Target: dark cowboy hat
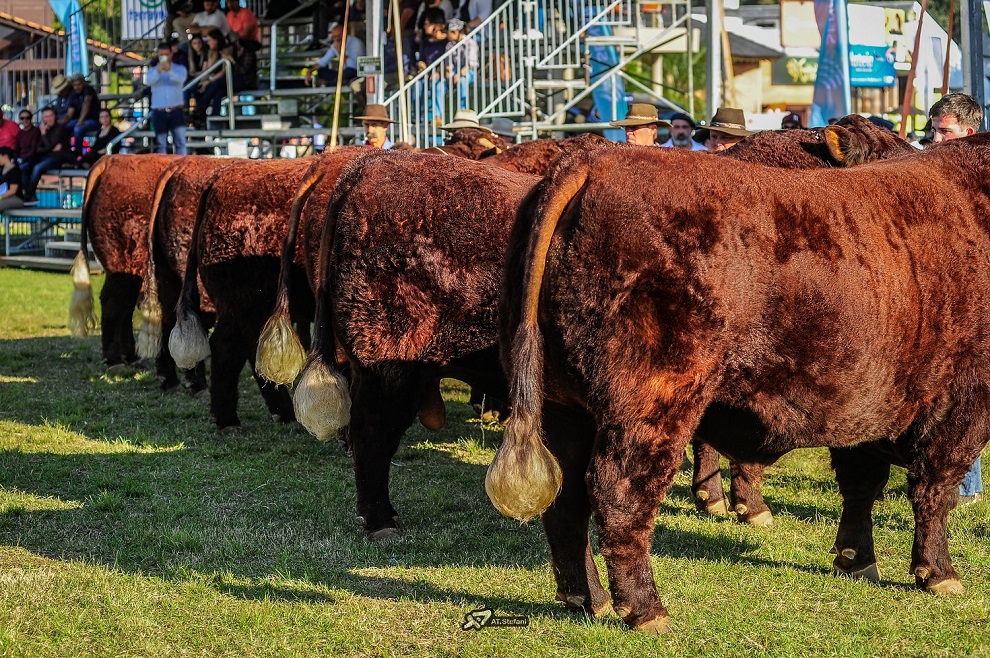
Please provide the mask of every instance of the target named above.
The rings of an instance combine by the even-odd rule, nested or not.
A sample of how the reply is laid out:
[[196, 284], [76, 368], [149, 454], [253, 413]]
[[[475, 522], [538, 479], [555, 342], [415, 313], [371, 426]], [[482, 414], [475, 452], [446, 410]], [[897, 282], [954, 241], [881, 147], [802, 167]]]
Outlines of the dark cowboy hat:
[[670, 116], [669, 120], [671, 123], [675, 120], [681, 120], [686, 122], [690, 124], [692, 130], [696, 128], [697, 124], [691, 116], [685, 113], [678, 112]]
[[752, 135], [754, 132], [746, 129], [745, 122], [745, 116], [743, 110], [736, 108], [723, 108], [718, 109], [715, 115], [709, 123], [708, 127], [710, 131], [741, 137]]
[[670, 124], [666, 121], [659, 119], [656, 106], [646, 103], [633, 103], [630, 107], [625, 119], [610, 122], [609, 125], [616, 127], [627, 127], [651, 125], [652, 124], [669, 128]]
[[390, 119], [387, 109], [384, 105], [378, 104], [366, 104], [364, 115], [353, 117], [357, 120], [362, 121], [374, 121], [392, 123], [398, 123]]

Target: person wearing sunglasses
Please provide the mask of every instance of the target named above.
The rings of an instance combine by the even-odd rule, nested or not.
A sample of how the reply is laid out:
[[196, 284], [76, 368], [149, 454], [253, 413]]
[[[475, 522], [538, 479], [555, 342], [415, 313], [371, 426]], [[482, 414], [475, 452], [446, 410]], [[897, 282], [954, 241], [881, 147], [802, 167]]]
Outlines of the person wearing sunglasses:
[[39, 128], [34, 124], [31, 112], [27, 110], [21, 110], [18, 117], [19, 131], [17, 136], [14, 150], [17, 158], [23, 161], [35, 157], [38, 144], [41, 136]]

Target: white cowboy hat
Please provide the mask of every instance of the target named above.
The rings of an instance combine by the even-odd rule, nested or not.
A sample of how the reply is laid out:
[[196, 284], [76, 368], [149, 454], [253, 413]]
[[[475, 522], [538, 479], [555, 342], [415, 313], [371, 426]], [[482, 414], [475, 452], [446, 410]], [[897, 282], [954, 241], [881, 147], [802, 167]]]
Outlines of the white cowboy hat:
[[441, 130], [456, 130], [464, 128], [473, 128], [491, 132], [489, 128], [481, 125], [476, 111], [469, 109], [460, 109], [455, 113], [453, 122], [440, 126]]

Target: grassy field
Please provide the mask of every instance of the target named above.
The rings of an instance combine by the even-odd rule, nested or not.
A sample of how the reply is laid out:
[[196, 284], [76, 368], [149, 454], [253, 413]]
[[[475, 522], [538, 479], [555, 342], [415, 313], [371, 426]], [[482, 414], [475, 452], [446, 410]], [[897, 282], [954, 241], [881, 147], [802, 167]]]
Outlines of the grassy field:
[[[985, 502], [951, 512], [951, 554], [967, 588], [965, 595], [943, 599], [917, 591], [908, 572], [913, 525], [903, 471], [897, 468], [874, 515], [881, 584], [833, 578], [829, 553], [839, 516], [839, 500], [825, 451], [794, 452], [768, 471], [765, 494], [776, 515], [776, 525], [765, 531], [696, 514], [688, 496], [689, 472], [683, 469], [662, 508], [654, 537], [653, 562], [661, 594], [673, 617], [676, 632], [659, 638], [630, 633], [616, 618], [594, 621], [570, 614], [556, 601], [540, 524], [520, 525], [497, 514], [484, 495], [483, 474], [502, 435], [497, 427], [472, 420], [464, 386], [446, 381], [449, 426], [438, 434], [412, 427], [393, 463], [393, 499], [408, 529], [405, 538], [391, 545], [371, 545], [354, 523], [354, 488], [350, 461], [335, 444], [320, 444], [299, 427], [270, 423], [250, 378], [242, 378], [241, 433], [217, 433], [207, 420], [206, 401], [180, 393], [163, 395], [150, 372], [107, 374], [99, 361], [99, 338], [71, 339], [64, 327], [71, 282], [67, 275], [0, 270], [0, 656], [943, 656], [990, 655], [990, 505]], [[528, 627], [461, 630], [467, 612], [485, 606], [502, 615], [527, 615]]]

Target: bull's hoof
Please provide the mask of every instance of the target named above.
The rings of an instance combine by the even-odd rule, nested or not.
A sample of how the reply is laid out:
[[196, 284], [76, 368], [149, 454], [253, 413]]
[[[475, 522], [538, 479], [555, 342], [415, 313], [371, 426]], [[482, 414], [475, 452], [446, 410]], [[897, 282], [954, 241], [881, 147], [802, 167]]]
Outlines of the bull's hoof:
[[758, 528], [766, 528], [772, 526], [774, 521], [772, 513], [769, 509], [752, 515], [739, 515], [739, 520]]
[[710, 503], [705, 503], [703, 511], [712, 516], [726, 516], [729, 514], [727, 502], [724, 498], [722, 498]]
[[198, 390], [192, 391], [192, 397], [196, 399], [206, 399], [209, 397], [209, 393], [208, 389], [202, 389]]
[[847, 568], [843, 567], [837, 563], [833, 563], [833, 567], [834, 573], [839, 576], [854, 579], [858, 579], [867, 580], [873, 582], [878, 582], [881, 577], [876, 562], [859, 568]]
[[368, 533], [368, 538], [376, 543], [387, 544], [395, 543], [401, 539], [403, 532], [398, 528], [387, 527]]
[[244, 428], [238, 424], [236, 425], [229, 425], [218, 429], [222, 434], [232, 436], [236, 436], [243, 435], [245, 432]]
[[110, 373], [118, 374], [127, 373], [133, 369], [125, 363], [117, 363], [112, 365], [108, 366], [107, 371]]
[[[627, 621], [633, 631], [646, 634], [663, 634], [672, 631], [672, 625], [668, 616], [660, 616], [645, 622], [639, 622], [634, 624]], [[625, 620], [630, 616], [631, 612], [628, 608], [615, 608], [616, 613]]]
[[594, 606], [591, 607], [591, 614], [596, 618], [601, 618], [609, 614], [614, 612], [612, 606], [611, 601], [606, 601], [606, 602], [596, 607]]
[[926, 584], [925, 589], [931, 593], [941, 595], [955, 595], [964, 593], [965, 589], [961, 582], [957, 579], [953, 578], [949, 578], [933, 584]]
[[572, 610], [584, 610], [584, 604], [586, 600], [586, 597], [582, 595], [567, 595], [562, 593], [558, 593], [557, 598], [565, 603], [566, 607]]
[[361, 515], [356, 515], [355, 518], [355, 522], [358, 526], [363, 527], [365, 527], [367, 522], [366, 521], [365, 517]]

